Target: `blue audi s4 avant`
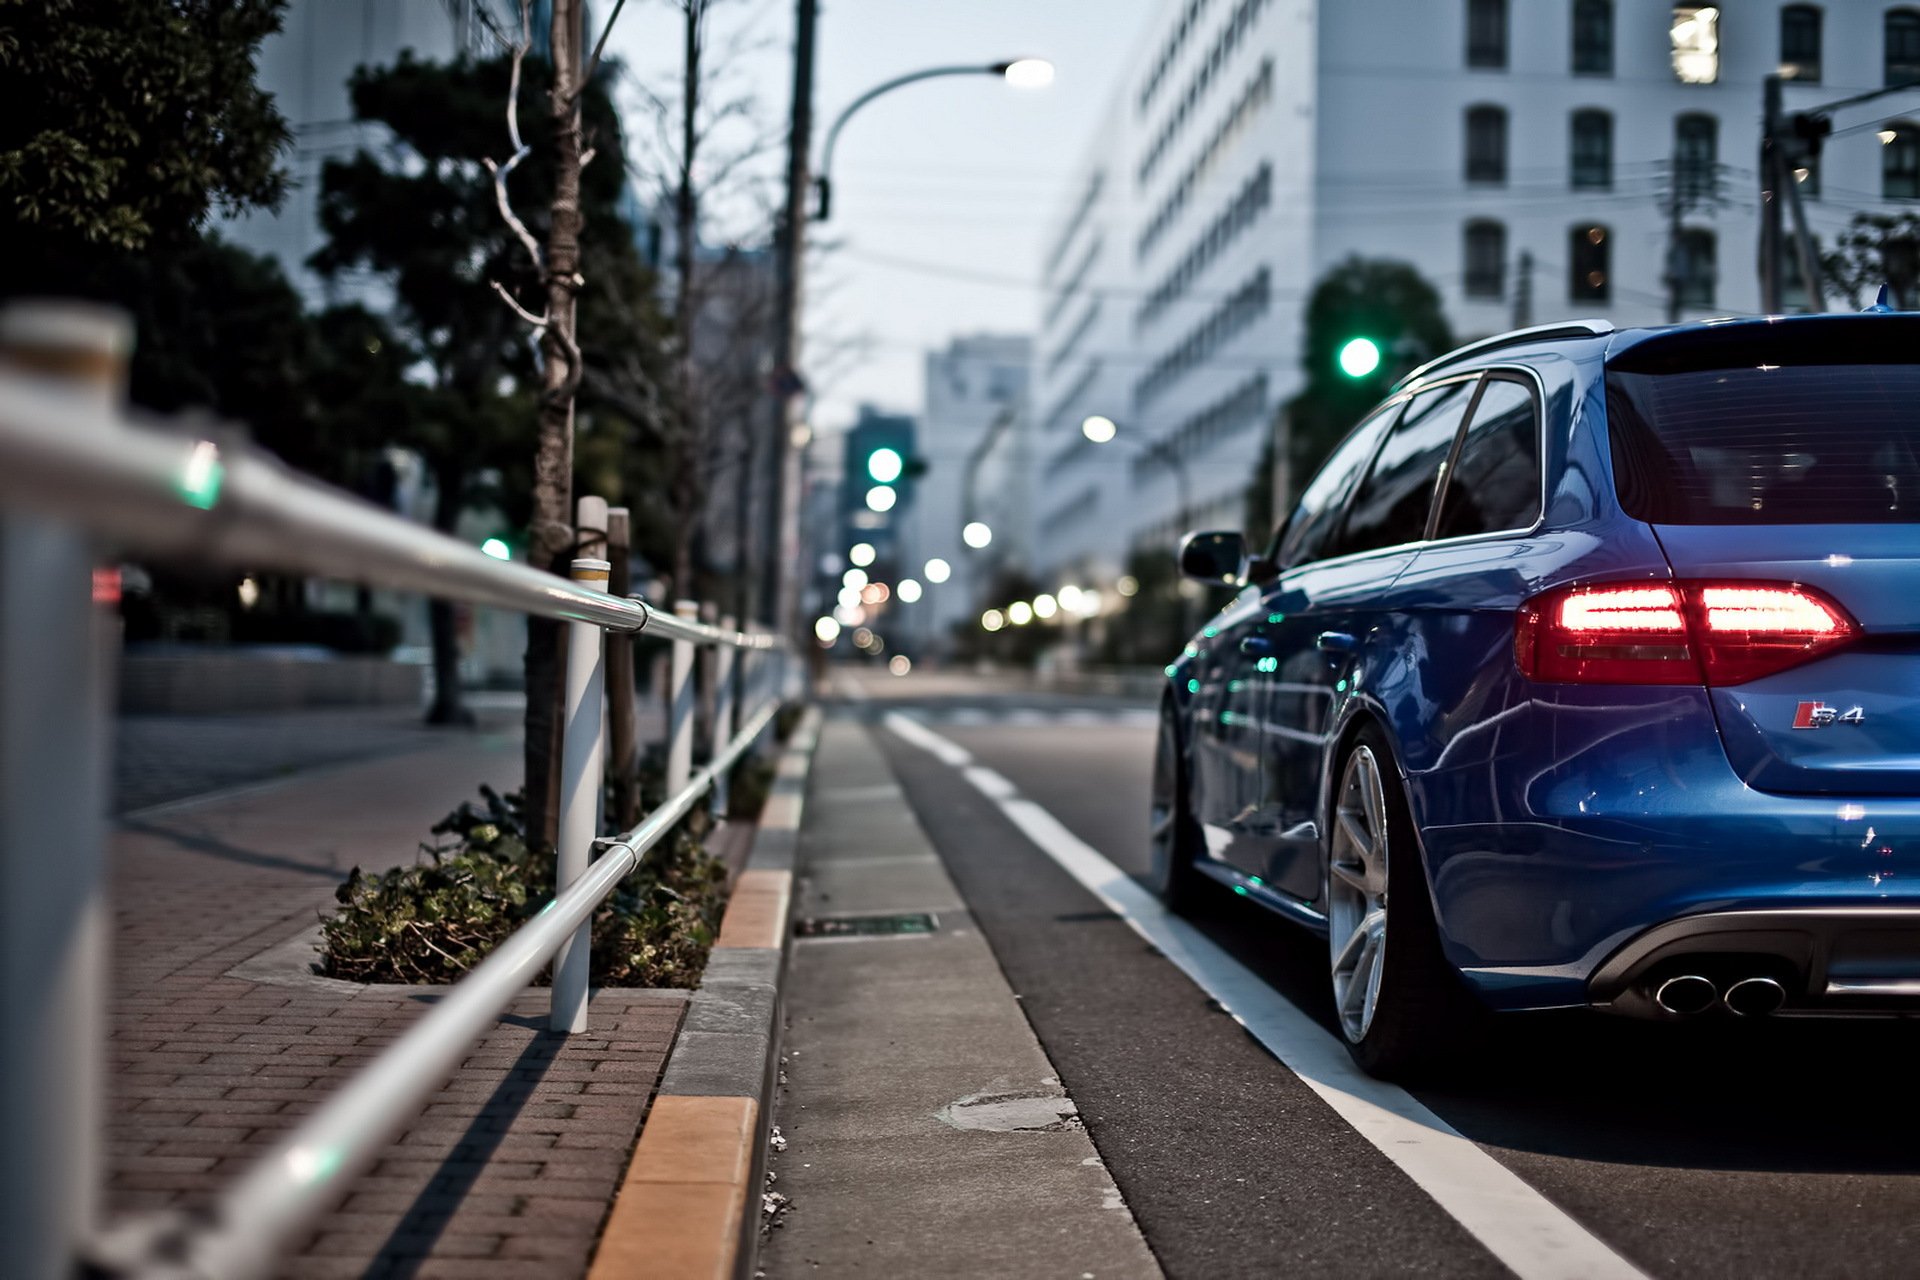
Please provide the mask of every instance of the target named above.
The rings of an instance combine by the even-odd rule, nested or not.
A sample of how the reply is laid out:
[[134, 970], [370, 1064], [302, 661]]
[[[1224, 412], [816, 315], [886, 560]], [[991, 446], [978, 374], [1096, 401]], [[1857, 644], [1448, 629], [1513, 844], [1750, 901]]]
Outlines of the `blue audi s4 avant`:
[[1168, 668], [1154, 785], [1154, 879], [1175, 910], [1209, 877], [1325, 936], [1338, 1026], [1362, 1067], [1387, 1075], [1419, 1064], [1475, 1011], [1588, 1007], [1646, 1019], [1920, 1013], [1920, 316], [1864, 313], [1625, 330], [1584, 322], [1523, 331], [1466, 347], [1414, 371], [1336, 447], [1268, 548], [1247, 548], [1238, 533], [1195, 533], [1181, 549], [1185, 573], [1241, 591]]

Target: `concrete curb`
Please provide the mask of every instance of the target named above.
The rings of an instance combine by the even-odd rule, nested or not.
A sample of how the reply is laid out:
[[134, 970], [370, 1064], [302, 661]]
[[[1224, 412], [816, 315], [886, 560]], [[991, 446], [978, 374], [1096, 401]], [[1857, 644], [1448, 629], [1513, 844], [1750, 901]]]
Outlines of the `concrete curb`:
[[821, 725], [818, 707], [808, 709], [780, 759], [748, 860], [735, 886], [701, 985], [693, 994], [589, 1271], [589, 1280], [614, 1280], [635, 1275], [727, 1278], [753, 1275], [759, 1240], [759, 1202], [779, 1059], [782, 987], [788, 950], [794, 860], [807, 779]]

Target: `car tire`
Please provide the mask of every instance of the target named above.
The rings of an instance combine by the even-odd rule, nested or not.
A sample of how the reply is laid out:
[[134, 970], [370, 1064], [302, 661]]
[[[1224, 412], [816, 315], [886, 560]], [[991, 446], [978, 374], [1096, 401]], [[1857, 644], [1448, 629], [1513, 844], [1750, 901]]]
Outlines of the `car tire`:
[[1370, 725], [1355, 737], [1342, 758], [1333, 793], [1324, 867], [1330, 965], [1338, 1029], [1353, 1058], [1369, 1075], [1407, 1079], [1445, 1066], [1472, 1032], [1479, 1010], [1442, 955], [1429, 892], [1407, 800], [1384, 735]]
[[1161, 708], [1152, 785], [1150, 820], [1151, 886], [1169, 910], [1181, 914], [1196, 906], [1202, 873], [1193, 865], [1202, 843], [1189, 806], [1184, 756], [1180, 746], [1177, 717], [1169, 700]]

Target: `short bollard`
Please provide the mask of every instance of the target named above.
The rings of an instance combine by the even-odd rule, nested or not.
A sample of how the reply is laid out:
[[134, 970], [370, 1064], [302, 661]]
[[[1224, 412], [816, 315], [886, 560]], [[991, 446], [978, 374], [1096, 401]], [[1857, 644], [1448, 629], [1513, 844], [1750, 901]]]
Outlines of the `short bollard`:
[[[587, 872], [592, 844], [598, 835], [604, 764], [604, 716], [603, 631], [591, 622], [569, 622], [555, 893], [562, 891]], [[549, 1029], [567, 1032], [586, 1030], [590, 957], [591, 919], [583, 923], [555, 958]], [[605, 591], [610, 569], [608, 561], [583, 558], [572, 561], [571, 579], [586, 588]]]

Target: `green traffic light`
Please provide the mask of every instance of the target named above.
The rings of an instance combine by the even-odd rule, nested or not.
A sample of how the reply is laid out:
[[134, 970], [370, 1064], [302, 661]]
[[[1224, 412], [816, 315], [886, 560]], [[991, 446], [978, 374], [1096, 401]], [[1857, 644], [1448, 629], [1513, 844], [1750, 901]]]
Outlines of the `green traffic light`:
[[867, 468], [871, 478], [881, 484], [889, 484], [899, 479], [904, 469], [904, 460], [899, 452], [891, 448], [882, 447], [874, 450], [867, 459]]
[[1380, 349], [1374, 341], [1365, 337], [1357, 337], [1348, 341], [1340, 348], [1337, 359], [1341, 372], [1352, 378], [1362, 378], [1374, 372], [1381, 363]]

